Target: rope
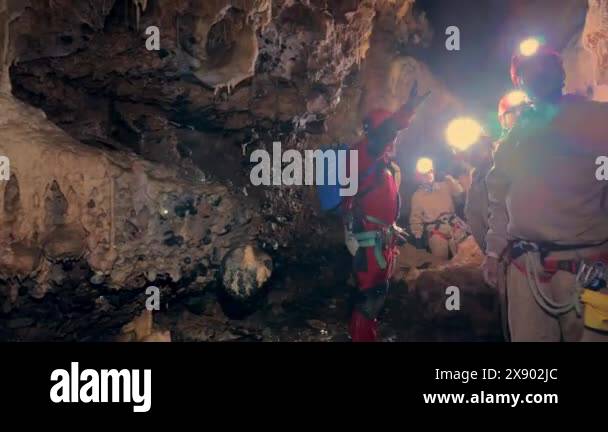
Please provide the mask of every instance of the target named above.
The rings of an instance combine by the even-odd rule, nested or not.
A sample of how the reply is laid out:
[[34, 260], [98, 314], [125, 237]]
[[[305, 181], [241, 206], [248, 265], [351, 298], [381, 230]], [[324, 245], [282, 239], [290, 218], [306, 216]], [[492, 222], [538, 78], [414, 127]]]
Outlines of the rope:
[[574, 292], [573, 299], [565, 303], [559, 303], [555, 302], [546, 295], [541, 288], [541, 283], [536, 268], [532, 253], [528, 252], [524, 252], [525, 262], [525, 275], [528, 285], [533, 296], [538, 305], [549, 314], [553, 316], [557, 316], [565, 314], [574, 309], [580, 317], [582, 307], [579, 298], [578, 289]]

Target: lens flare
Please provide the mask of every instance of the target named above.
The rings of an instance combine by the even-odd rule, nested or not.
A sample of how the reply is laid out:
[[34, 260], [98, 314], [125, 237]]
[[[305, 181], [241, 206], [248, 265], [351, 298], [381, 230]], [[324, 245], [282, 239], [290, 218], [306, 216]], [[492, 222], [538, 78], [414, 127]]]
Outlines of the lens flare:
[[520, 105], [528, 101], [528, 97], [526, 93], [522, 91], [518, 90], [515, 90], [510, 92], [505, 96], [510, 107], [511, 106], [512, 107]]
[[519, 50], [522, 55], [527, 57], [532, 56], [537, 52], [540, 47], [540, 41], [535, 38], [528, 38], [521, 42], [519, 46]]
[[421, 174], [427, 174], [433, 171], [433, 162], [431, 159], [427, 158], [420, 158], [417, 162], [416, 167], [416, 171]]
[[457, 151], [465, 151], [472, 145], [477, 142], [483, 133], [483, 129], [477, 121], [471, 118], [458, 118], [450, 122], [446, 130], [446, 138], [449, 145]]

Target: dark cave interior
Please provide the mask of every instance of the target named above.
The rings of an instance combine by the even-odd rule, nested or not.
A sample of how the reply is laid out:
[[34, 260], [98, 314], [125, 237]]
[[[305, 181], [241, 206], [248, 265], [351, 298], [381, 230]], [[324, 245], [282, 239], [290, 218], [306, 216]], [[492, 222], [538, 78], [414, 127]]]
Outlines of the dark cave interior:
[[[373, 108], [395, 109], [404, 103], [414, 80], [432, 95], [400, 138], [399, 162], [403, 171], [401, 224], [407, 224], [416, 161], [421, 155], [435, 158], [438, 176], [459, 176], [461, 170], [444, 141], [446, 121], [457, 115], [473, 115], [494, 137], [499, 135], [496, 107], [499, 97], [512, 88], [508, 72], [512, 49], [524, 36], [539, 35], [565, 55], [572, 55], [570, 91], [594, 86], [598, 98], [603, 87], [581, 72], [572, 41], [581, 36], [588, 10], [586, 0], [381, 0], [241, 1], [165, 0], [136, 1], [106, 0], [97, 2], [29, 0], [14, 9], [0, 9], [3, 68], [0, 82], [12, 85], [3, 98], [8, 127], [0, 128], [1, 151], [9, 154], [16, 174], [2, 189], [0, 245], [6, 252], [0, 266], [0, 340], [164, 340], [185, 341], [261, 340], [278, 341], [348, 341], [346, 325], [353, 285], [349, 256], [343, 246], [341, 220], [319, 212], [312, 187], [253, 188], [249, 178], [251, 153], [280, 140], [286, 149], [304, 150], [357, 141], [364, 115]], [[381, 330], [385, 341], [501, 341], [495, 294], [487, 290], [479, 268], [482, 252], [472, 247], [449, 265], [408, 246], [402, 249]], [[466, 286], [471, 309], [457, 317], [442, 310], [444, 288], [449, 285]], [[148, 286], [160, 287], [163, 308], [149, 315], [144, 309]], [[459, 27], [461, 51], [445, 50], [445, 29], [451, 25]], [[232, 268], [246, 280], [246, 298], [238, 298], [227, 279]], [[160, 27], [161, 50], [146, 50], [146, 27]]]

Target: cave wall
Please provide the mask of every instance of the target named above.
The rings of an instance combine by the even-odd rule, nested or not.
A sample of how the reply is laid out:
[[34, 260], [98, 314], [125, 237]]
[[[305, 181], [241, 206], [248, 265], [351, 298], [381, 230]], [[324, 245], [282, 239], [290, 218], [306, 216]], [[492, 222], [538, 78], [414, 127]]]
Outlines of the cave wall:
[[[423, 66], [399, 52], [399, 47], [423, 43], [429, 36], [428, 24], [411, 13], [412, 1], [147, 1], [48, 1], [0, 2], [5, 91], [9, 90], [26, 105], [5, 94], [0, 102], [5, 115], [0, 124], [1, 152], [11, 158], [11, 181], [0, 184], [0, 233], [3, 311], [11, 310], [21, 303], [22, 295], [41, 298], [50, 292], [62, 297], [68, 284], [65, 267], [83, 266], [76, 275], [94, 298], [97, 285], [119, 289], [138, 289], [159, 279], [200, 289], [218, 280], [246, 297], [261, 286], [272, 273], [272, 257], [323, 244], [331, 227], [315, 213], [313, 187], [251, 188], [248, 177], [250, 152], [280, 139], [285, 147], [302, 149], [355, 140], [368, 105], [384, 103], [391, 109], [404, 102], [412, 80], [411, 72], [418, 69], [423, 89], [439, 85], [426, 79]], [[145, 29], [154, 24], [161, 29], [161, 51], [145, 50]], [[380, 36], [391, 34], [394, 42], [384, 45]], [[293, 251], [294, 241], [304, 238], [306, 242]], [[372, 45], [375, 56], [366, 63]], [[243, 288], [242, 279], [254, 278]]]
[[[282, 140], [284, 148], [313, 148], [338, 142], [351, 142], [359, 137], [361, 120], [368, 110], [381, 106], [392, 110], [404, 102], [415, 78], [423, 91], [430, 88], [434, 93], [419, 113], [411, 129], [400, 135], [402, 161], [412, 153], [443, 144], [437, 124], [462, 109], [462, 105], [421, 62], [408, 54], [408, 47], [427, 47], [432, 33], [424, 17], [413, 12], [413, 0], [369, 0], [363, 1], [225, 0], [85, 1], [63, 0], [31, 0], [20, 2], [0, 1], [2, 57], [10, 68], [13, 92], [19, 98], [43, 110], [50, 119], [73, 138], [92, 147], [141, 155], [144, 159], [178, 169], [184, 176], [217, 184], [256, 203], [263, 218], [258, 235], [261, 243], [275, 250], [309, 231], [323, 228], [315, 223], [312, 188], [251, 188], [248, 179], [248, 154], [258, 148], [270, 148], [273, 141]], [[568, 88], [588, 90], [588, 62], [597, 64], [594, 85], [601, 86], [603, 49], [600, 14], [605, 1], [592, 0], [586, 27], [574, 40], [575, 55], [565, 54], [569, 75]], [[155, 25], [161, 30], [161, 51], [145, 50], [146, 27]], [[546, 4], [537, 0], [525, 9], [513, 6], [514, 13], [546, 10]], [[579, 11], [580, 3], [566, 5], [560, 17]], [[557, 34], [571, 33], [573, 24], [568, 20]], [[594, 97], [601, 98], [601, 88], [595, 88]]]
[[[412, 13], [412, 0], [320, 1], [152, 1], [140, 3], [121, 0], [98, 2], [54, 1], [49, 9], [47, 2], [32, 0], [11, 26], [15, 62], [10, 70], [15, 96], [44, 110], [50, 119], [79, 141], [95, 146], [135, 152], [152, 161], [177, 166], [186, 172], [224, 183], [259, 201], [262, 214], [271, 222], [262, 226], [264, 244], [285, 245], [290, 237], [305, 234], [315, 216], [310, 205], [315, 196], [312, 188], [250, 188], [248, 155], [257, 148], [270, 148], [273, 141], [282, 141], [284, 148], [315, 148], [324, 144], [353, 141], [360, 133], [361, 119], [370, 106], [383, 103], [392, 108], [404, 102], [412, 81], [410, 71], [417, 70], [423, 89], [429, 86], [440, 100], [445, 92], [421, 65], [399, 52], [403, 46], [424, 44], [431, 34], [427, 22]], [[158, 25], [161, 35], [161, 51], [144, 50], [147, 26]], [[285, 219], [289, 224], [273, 223]], [[383, 37], [392, 41], [383, 45]]]
[[595, 67], [593, 68], [596, 85], [608, 85], [608, 1], [604, 0], [588, 0], [588, 11], [583, 31], [581, 36], [584, 47], [592, 53]]
[[[16, 94], [39, 102], [52, 119], [76, 135], [92, 129], [96, 136], [117, 137], [151, 157], [168, 143], [156, 144], [154, 133], [142, 137], [142, 130], [157, 132], [154, 119], [163, 117], [203, 132], [241, 132], [245, 129], [269, 129], [276, 123], [294, 123], [303, 127], [325, 115], [338, 101], [343, 79], [365, 55], [375, 13], [375, 1], [337, 3], [335, 18], [327, 2], [255, 1], [158, 1], [148, 3], [135, 24], [130, 19], [131, 2], [121, 1], [105, 2], [106, 7], [91, 7], [95, 2], [64, 2], [62, 10], [72, 11], [73, 17], [69, 26], [49, 9], [40, 5], [27, 10], [16, 25], [18, 29], [31, 22], [23, 51], [27, 52], [13, 71], [14, 81], [18, 83]], [[162, 51], [158, 52], [143, 50], [144, 29], [151, 24], [160, 27]], [[32, 28], [49, 21], [60, 23], [38, 35]], [[87, 102], [95, 102], [97, 114], [80, 111]], [[149, 112], [133, 112], [133, 103], [150, 105]], [[74, 86], [62, 84], [73, 80]]]
[[244, 246], [254, 239], [256, 218], [253, 206], [221, 185], [186, 178], [177, 170], [147, 161], [132, 153], [103, 150], [82, 145], [47, 120], [41, 112], [5, 96], [0, 96], [0, 104], [3, 114], [0, 124], [0, 153], [10, 158], [11, 179], [0, 187], [0, 201], [3, 205], [0, 215], [0, 275], [5, 279], [35, 278], [38, 283], [31, 295], [40, 299], [55, 284], [62, 284], [61, 273], [53, 273], [53, 266], [61, 262], [85, 259], [93, 274], [91, 281], [98, 285], [104, 283], [118, 289], [124, 287], [142, 287], [164, 274], [175, 282], [198, 276], [201, 287], [213, 277], [211, 267], [219, 267], [222, 259], [235, 247]]
[[584, 26], [577, 31], [563, 52], [565, 68], [567, 72], [566, 91], [586, 95], [596, 100], [608, 102], [608, 0], [589, 0]]

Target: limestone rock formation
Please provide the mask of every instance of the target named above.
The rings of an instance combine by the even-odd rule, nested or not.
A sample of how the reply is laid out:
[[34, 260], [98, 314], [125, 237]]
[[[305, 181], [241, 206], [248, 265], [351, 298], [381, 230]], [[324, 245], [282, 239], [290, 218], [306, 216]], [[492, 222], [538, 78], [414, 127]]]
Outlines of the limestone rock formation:
[[604, 0], [589, 0], [589, 6], [582, 37], [584, 47], [592, 53], [595, 61], [595, 66], [594, 71], [596, 84], [603, 85], [608, 85], [608, 1]]
[[[369, 100], [379, 103], [379, 89], [371, 89], [373, 82], [390, 84], [389, 108], [403, 102], [413, 77], [419, 77], [424, 88], [432, 87], [436, 101], [429, 101], [429, 112], [441, 108], [444, 91], [435, 80], [427, 80], [428, 70], [399, 51], [406, 46], [423, 44], [429, 33], [428, 24], [412, 13], [412, 1], [372, 0], [348, 2], [275, 0], [211, 1], [184, 0], [79, 2], [63, 0], [50, 3], [31, 1], [22, 3], [9, 26], [8, 59], [15, 96], [43, 109], [51, 120], [79, 141], [98, 147], [132, 151], [147, 159], [176, 167], [194, 176], [220, 182], [257, 201], [266, 222], [261, 228], [261, 242], [276, 250], [315, 220], [311, 207], [303, 204], [311, 199], [311, 188], [286, 187], [254, 190], [248, 182], [249, 155], [257, 148], [268, 148], [273, 141], [281, 140], [284, 148], [314, 148], [329, 142], [350, 142], [355, 139]], [[160, 31], [161, 51], [146, 50], [147, 27], [156, 26]], [[382, 42], [382, 35], [391, 35], [391, 43]], [[377, 45], [365, 63], [371, 44]], [[388, 61], [389, 68], [372, 65]]]
[[252, 245], [247, 246], [233, 250], [226, 257], [223, 263], [222, 279], [224, 287], [230, 295], [237, 299], [246, 299], [250, 298], [263, 287], [270, 277], [272, 273], [272, 260], [269, 255], [261, 251], [257, 250]]
[[566, 91], [587, 96], [595, 100], [608, 102], [608, 80], [604, 77], [608, 75], [608, 22], [608, 2], [604, 0], [589, 0], [589, 5], [584, 26], [575, 35], [563, 51], [564, 65], [567, 73], [566, 84]]
[[103, 151], [80, 144], [45, 119], [42, 113], [6, 96], [1, 96], [0, 103], [3, 115], [0, 121], [0, 152], [10, 159], [11, 180], [0, 184], [0, 201], [5, 202], [0, 214], [1, 244], [0, 269], [3, 277], [35, 277], [39, 284], [35, 296], [43, 296], [48, 287], [52, 263], [65, 260], [76, 260], [84, 257], [94, 272], [113, 287], [142, 286], [146, 280], [153, 281], [160, 275], [168, 275], [172, 281], [179, 281], [186, 275], [203, 275], [212, 263], [218, 264], [229, 249], [249, 240], [252, 235], [249, 215], [254, 213], [241, 198], [235, 198], [226, 187], [184, 177], [172, 169], [148, 162], [131, 153]]
[[[425, 22], [412, 14], [412, 1], [177, 0], [21, 1], [4, 0], [0, 2], [0, 69], [3, 95], [0, 99], [0, 154], [10, 157], [11, 180], [0, 184], [0, 274], [0, 301], [19, 337], [43, 337], [45, 325], [53, 337], [78, 337], [95, 322], [105, 322], [98, 330], [132, 321], [142, 308], [143, 287], [155, 281], [163, 288], [164, 299], [219, 285], [239, 301], [254, 295], [270, 279], [277, 256], [301, 237], [313, 242], [324, 237], [329, 225], [316, 217], [310, 187], [251, 188], [248, 177], [250, 152], [280, 139], [284, 148], [315, 148], [327, 141], [351, 141], [355, 136], [366, 105], [368, 73], [361, 71], [375, 30], [395, 35], [395, 45], [387, 46], [392, 64], [402, 64], [395, 46], [422, 44], [429, 30]], [[31, 309], [41, 308], [27, 299], [59, 304], [56, 327], [50, 328]], [[411, 81], [408, 67], [394, 66], [390, 83], [396, 102], [403, 98], [404, 85]], [[160, 51], [146, 49], [150, 26], [160, 29]], [[381, 83], [389, 69], [372, 74]], [[36, 322], [36, 331], [23, 324], [25, 320]], [[353, 114], [353, 124], [339, 114]]]
[[117, 339], [118, 342], [171, 342], [171, 332], [166, 330], [155, 329], [153, 321], [153, 316], [152, 312], [148, 310], [144, 310], [141, 315], [138, 316], [130, 322], [124, 325], [120, 335]]

